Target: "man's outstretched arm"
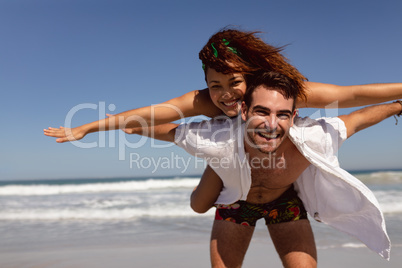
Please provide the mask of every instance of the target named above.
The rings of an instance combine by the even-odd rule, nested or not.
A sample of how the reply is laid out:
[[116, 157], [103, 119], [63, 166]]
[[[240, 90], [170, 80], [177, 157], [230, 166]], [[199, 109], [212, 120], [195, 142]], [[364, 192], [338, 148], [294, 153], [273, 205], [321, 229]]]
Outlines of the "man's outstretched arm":
[[164, 124], [146, 128], [138, 128], [135, 134], [137, 134], [155, 139], [170, 142], [174, 142], [176, 129], [178, 126], [178, 124], [172, 123], [166, 123], [168, 124]]
[[359, 131], [374, 125], [380, 122], [389, 117], [402, 114], [402, 104], [401, 100], [396, 102], [390, 103], [371, 106], [355, 111], [347, 115], [342, 115], [338, 117], [343, 120], [347, 129], [347, 136], [348, 138]]

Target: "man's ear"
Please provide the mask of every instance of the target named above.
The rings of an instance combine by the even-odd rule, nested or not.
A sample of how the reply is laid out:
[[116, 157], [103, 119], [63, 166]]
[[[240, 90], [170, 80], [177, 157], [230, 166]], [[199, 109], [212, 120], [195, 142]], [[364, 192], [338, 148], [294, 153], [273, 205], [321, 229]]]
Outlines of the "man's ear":
[[294, 120], [296, 116], [298, 113], [298, 109], [295, 109], [293, 112], [291, 120], [291, 126], [293, 126], [294, 122]]
[[243, 100], [241, 107], [241, 116], [244, 121], [247, 121], [247, 116], [248, 108]]

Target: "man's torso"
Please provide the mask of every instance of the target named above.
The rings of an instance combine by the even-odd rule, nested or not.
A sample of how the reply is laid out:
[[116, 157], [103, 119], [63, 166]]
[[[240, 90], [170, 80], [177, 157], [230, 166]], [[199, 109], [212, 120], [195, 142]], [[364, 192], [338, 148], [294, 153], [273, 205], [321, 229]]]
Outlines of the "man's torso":
[[287, 139], [286, 144], [282, 144], [287, 148], [279, 155], [275, 154], [268, 154], [264, 157], [259, 156], [257, 161], [257, 156], [251, 156], [250, 154], [249, 162], [251, 169], [251, 187], [247, 197], [247, 202], [258, 204], [267, 203], [276, 199], [286, 191], [297, 179], [300, 175], [310, 164], [306, 158], [300, 153], [291, 141]]

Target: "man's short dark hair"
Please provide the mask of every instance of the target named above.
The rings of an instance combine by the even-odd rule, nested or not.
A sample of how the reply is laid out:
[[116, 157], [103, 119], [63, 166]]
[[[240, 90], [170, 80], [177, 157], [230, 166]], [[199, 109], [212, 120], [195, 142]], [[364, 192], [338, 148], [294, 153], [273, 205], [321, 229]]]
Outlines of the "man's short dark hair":
[[293, 80], [285, 75], [275, 72], [269, 71], [271, 72], [259, 72], [255, 74], [247, 76], [247, 89], [243, 99], [247, 107], [250, 107], [252, 100], [252, 95], [256, 88], [262, 85], [272, 89], [278, 91], [287, 99], [294, 99], [293, 110], [295, 109], [297, 97], [299, 96], [300, 90], [297, 83]]

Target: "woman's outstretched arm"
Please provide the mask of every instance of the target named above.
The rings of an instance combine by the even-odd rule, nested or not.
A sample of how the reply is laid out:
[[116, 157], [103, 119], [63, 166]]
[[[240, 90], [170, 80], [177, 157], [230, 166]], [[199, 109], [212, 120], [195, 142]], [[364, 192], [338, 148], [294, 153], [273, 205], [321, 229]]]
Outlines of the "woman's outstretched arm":
[[59, 143], [76, 140], [80, 140], [88, 134], [94, 132], [111, 130], [129, 128], [146, 128], [152, 126], [171, 122], [182, 118], [200, 115], [204, 115], [212, 117], [222, 114], [221, 110], [216, 107], [210, 99], [208, 89], [192, 91], [181, 96], [160, 104], [150, 106], [126, 111], [107, 118], [96, 121], [73, 128], [54, 128], [50, 127], [44, 130], [45, 135], [58, 138], [55, 140]]
[[372, 84], [361, 85], [343, 86], [313, 82], [306, 82], [307, 101], [298, 100], [298, 108], [304, 108], [308, 107], [315, 108], [324, 108], [335, 102], [338, 108], [345, 108], [361, 106], [385, 102], [402, 98], [402, 83], [394, 83]]

